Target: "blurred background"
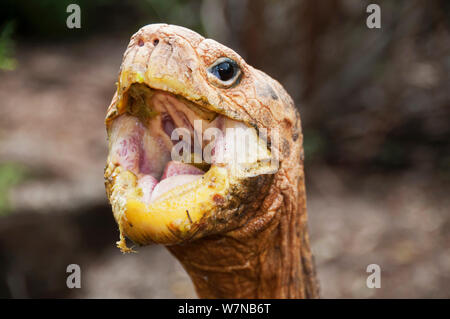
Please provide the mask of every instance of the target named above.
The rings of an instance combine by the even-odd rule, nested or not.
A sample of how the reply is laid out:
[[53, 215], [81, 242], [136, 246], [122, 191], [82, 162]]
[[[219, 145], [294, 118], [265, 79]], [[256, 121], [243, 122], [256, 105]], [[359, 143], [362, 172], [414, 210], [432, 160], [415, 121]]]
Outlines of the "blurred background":
[[[106, 109], [113, 95], [121, 59], [130, 37], [138, 28], [146, 24], [163, 22], [185, 26], [235, 49], [250, 64], [261, 69], [281, 82], [294, 99], [301, 114], [304, 134], [310, 234], [323, 298], [450, 298], [450, 292], [450, 53], [450, 2], [445, 0], [376, 1], [381, 7], [381, 29], [368, 29], [366, 8], [370, 1], [350, 0], [309, 1], [305, 0], [135, 0], [131, 1], [45, 0], [1, 0], [0, 9], [0, 297], [169, 298], [196, 297], [192, 285], [179, 263], [161, 246], [141, 247], [138, 254], [122, 255], [115, 245], [118, 233], [103, 187], [103, 169], [107, 152], [106, 134], [103, 122]], [[71, 263], [80, 264], [82, 272], [82, 289], [66, 288], [66, 266]], [[381, 289], [366, 288], [366, 266], [372, 263], [380, 264], [382, 272]], [[81, 6], [81, 29], [68, 29], [66, 8], [72, 2]]]

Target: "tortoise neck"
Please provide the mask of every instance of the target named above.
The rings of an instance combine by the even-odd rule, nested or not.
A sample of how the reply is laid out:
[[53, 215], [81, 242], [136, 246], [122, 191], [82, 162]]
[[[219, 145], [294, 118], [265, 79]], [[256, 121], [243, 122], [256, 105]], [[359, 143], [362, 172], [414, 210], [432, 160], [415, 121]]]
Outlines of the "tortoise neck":
[[[190, 276], [200, 298], [318, 298], [318, 291], [307, 229], [304, 187], [299, 187], [299, 197], [290, 197], [301, 199], [292, 203], [284, 196], [273, 195], [272, 205], [257, 218], [253, 219], [255, 223], [248, 223], [243, 230], [231, 232], [225, 235], [212, 236], [197, 240], [185, 245], [170, 246], [169, 249], [182, 264]], [[276, 209], [271, 211], [275, 205]]]

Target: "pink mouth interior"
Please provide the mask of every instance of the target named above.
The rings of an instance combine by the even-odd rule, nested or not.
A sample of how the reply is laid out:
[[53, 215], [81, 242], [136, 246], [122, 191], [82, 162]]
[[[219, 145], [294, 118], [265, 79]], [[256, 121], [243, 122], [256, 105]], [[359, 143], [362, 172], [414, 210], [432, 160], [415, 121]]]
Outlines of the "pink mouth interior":
[[[146, 102], [159, 113], [144, 124], [142, 119], [124, 113], [113, 121], [110, 133], [110, 161], [134, 173], [138, 179], [138, 186], [143, 190], [142, 201], [148, 203], [153, 201], [174, 187], [194, 181], [202, 177], [204, 171], [192, 165], [171, 160], [171, 148], [179, 141], [172, 141], [170, 137], [174, 128], [181, 127], [188, 129], [192, 137], [196, 136], [194, 129], [193, 121], [199, 119], [197, 115], [180, 101], [171, 95], [163, 92], [153, 94], [150, 101]], [[223, 129], [224, 117], [219, 115], [215, 120], [210, 123], [203, 120], [203, 129], [213, 126]]]
[[154, 200], [164, 193], [177, 186], [185, 184], [200, 178], [204, 173], [203, 171], [191, 165], [174, 161], [169, 161], [166, 165], [165, 172], [159, 181], [151, 175], [147, 174], [139, 178], [138, 185], [144, 191], [143, 198], [143, 202], [150, 202]]

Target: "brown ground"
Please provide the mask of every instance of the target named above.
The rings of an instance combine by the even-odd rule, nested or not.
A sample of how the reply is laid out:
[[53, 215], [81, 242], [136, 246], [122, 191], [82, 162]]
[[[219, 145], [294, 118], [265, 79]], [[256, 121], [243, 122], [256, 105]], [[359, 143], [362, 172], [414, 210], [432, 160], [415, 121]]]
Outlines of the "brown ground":
[[[9, 196], [13, 209], [5, 216], [0, 216], [0, 296], [21, 297], [70, 297], [167, 298], [195, 297], [192, 285], [181, 267], [162, 246], [140, 248], [138, 254], [124, 256], [113, 246], [118, 234], [103, 190], [103, 168], [106, 155], [106, 136], [103, 123], [104, 113], [114, 91], [114, 85], [123, 52], [128, 40], [124, 38], [104, 40], [93, 39], [81, 45], [36, 46], [32, 44], [18, 45], [18, 70], [0, 73], [0, 163], [17, 162], [26, 165], [30, 172], [27, 180], [10, 191]], [[352, 172], [351, 168], [338, 168], [307, 162], [308, 204], [312, 245], [316, 260], [323, 297], [336, 298], [392, 297], [399, 298], [422, 297], [450, 297], [450, 223], [448, 186], [440, 182], [440, 178], [416, 171], [386, 174]], [[82, 288], [74, 291], [65, 287], [65, 267], [71, 263], [80, 264], [82, 271]], [[372, 263], [380, 264], [382, 271], [382, 289], [366, 288], [366, 266]]]

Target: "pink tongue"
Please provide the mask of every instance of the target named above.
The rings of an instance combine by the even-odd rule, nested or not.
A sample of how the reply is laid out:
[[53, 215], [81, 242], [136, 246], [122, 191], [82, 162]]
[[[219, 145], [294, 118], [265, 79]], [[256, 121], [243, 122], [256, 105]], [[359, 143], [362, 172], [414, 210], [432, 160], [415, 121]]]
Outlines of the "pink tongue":
[[138, 182], [138, 186], [142, 188], [143, 193], [142, 197], [143, 201], [147, 203], [150, 201], [152, 193], [155, 187], [158, 183], [157, 179], [150, 175], [146, 175], [142, 177], [141, 177]]
[[150, 201], [153, 201], [159, 197], [173, 188], [184, 184], [192, 182], [200, 178], [204, 173], [203, 171], [191, 165], [179, 162], [169, 161], [166, 166], [160, 182], [155, 186], [151, 194]]
[[187, 164], [180, 162], [173, 161], [169, 161], [166, 165], [161, 180], [163, 180], [169, 177], [179, 175], [203, 175], [204, 173], [203, 171], [192, 165]]
[[142, 201], [146, 203], [150, 203], [154, 199], [176, 186], [185, 184], [200, 178], [204, 173], [203, 171], [191, 165], [174, 161], [169, 161], [166, 165], [160, 182], [152, 176], [147, 174], [139, 178], [138, 185], [143, 190]]

